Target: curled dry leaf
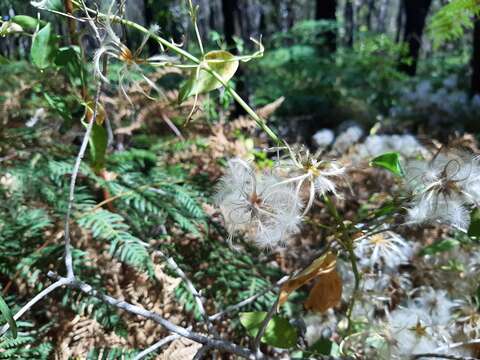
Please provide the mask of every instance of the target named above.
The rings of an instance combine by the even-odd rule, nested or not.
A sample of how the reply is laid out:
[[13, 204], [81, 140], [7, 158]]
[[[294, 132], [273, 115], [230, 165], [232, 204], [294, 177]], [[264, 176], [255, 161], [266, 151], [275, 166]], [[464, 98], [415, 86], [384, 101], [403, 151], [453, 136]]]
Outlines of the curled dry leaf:
[[342, 293], [342, 281], [335, 268], [333, 271], [327, 272], [319, 275], [317, 282], [311, 290], [307, 299], [304, 305], [306, 309], [316, 312], [323, 313], [329, 309], [335, 307], [340, 302]]
[[[98, 103], [96, 118], [95, 120], [96, 120], [97, 125], [102, 125], [105, 120], [106, 116], [106, 112], [104, 106], [100, 103]], [[85, 107], [85, 113], [87, 121], [90, 122], [93, 117], [94, 111], [94, 106], [95, 108], [94, 101], [90, 100], [86, 102]]]
[[319, 277], [320, 275], [330, 273], [335, 270], [336, 262], [336, 256], [332, 252], [328, 252], [315, 260], [305, 269], [282, 285], [279, 296], [278, 304], [278, 308], [284, 304], [287, 300], [289, 295], [294, 291], [308, 282], [315, 278]]

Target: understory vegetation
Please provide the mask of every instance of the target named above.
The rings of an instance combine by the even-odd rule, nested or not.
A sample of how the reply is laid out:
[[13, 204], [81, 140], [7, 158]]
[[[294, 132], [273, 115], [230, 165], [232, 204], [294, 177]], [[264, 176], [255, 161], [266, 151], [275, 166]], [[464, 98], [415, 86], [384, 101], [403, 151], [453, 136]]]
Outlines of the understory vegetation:
[[[5, 15], [0, 24], [0, 335], [0, 359], [316, 359], [480, 359], [480, 152], [479, 146], [480, 87], [480, 6], [474, 0], [430, 1], [279, 1], [277, 6], [225, 1], [138, 1], [41, 0], [28, 3], [0, 0]], [[141, 4], [148, 15], [141, 22], [128, 12]], [[411, 8], [422, 29], [410, 29]], [[223, 32], [215, 23], [221, 2]], [[261, 13], [257, 29], [252, 26], [257, 9]], [[316, 5], [315, 17], [306, 15]]]

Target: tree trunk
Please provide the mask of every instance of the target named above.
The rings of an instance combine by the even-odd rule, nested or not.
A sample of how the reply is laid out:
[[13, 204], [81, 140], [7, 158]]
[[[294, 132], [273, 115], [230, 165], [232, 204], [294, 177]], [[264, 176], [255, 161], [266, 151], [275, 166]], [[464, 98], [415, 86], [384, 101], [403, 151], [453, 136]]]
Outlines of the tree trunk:
[[[318, 20], [323, 20], [336, 21], [336, 14], [337, 0], [316, 0], [315, 19]], [[325, 43], [327, 48], [332, 52], [336, 51], [337, 43], [337, 34], [336, 30], [332, 30], [325, 33]]]
[[405, 25], [403, 41], [407, 44], [407, 49], [408, 63], [403, 58], [399, 68], [409, 75], [414, 76], [416, 72], [419, 54], [421, 46], [421, 40], [427, 15], [431, 4], [431, 0], [404, 0], [405, 21]]
[[235, 32], [235, 0], [222, 0], [223, 24], [224, 35], [226, 43], [230, 47], [235, 46], [234, 38]]
[[388, 12], [390, 4], [390, 0], [382, 0], [380, 4], [380, 6], [378, 14], [378, 18], [377, 31], [380, 33], [385, 33], [387, 29], [388, 17]]
[[[234, 39], [234, 36], [241, 36], [242, 31], [240, 17], [241, 19], [240, 9], [236, 6], [238, 5], [236, 0], [222, 0], [223, 25], [224, 37], [230, 51], [234, 54], [238, 53]], [[236, 90], [243, 99], [248, 102], [249, 93], [243, 77], [244, 73], [243, 69], [240, 65], [235, 77], [236, 83]], [[235, 117], [245, 114], [245, 110], [235, 101], [235, 109], [232, 115]]]
[[471, 92], [472, 96], [475, 95], [480, 94], [480, 19], [477, 17], [475, 22], [473, 36], [473, 51], [471, 63], [472, 70], [471, 85]]
[[345, 28], [346, 36], [346, 45], [349, 47], [353, 47], [354, 42], [355, 24], [355, 12], [353, 0], [347, 0], [345, 4], [344, 15], [345, 20], [345, 24], [346, 30]]
[[367, 28], [370, 32], [371, 31], [373, 30], [373, 26], [372, 21], [374, 18], [375, 13], [376, 11], [376, 7], [375, 2], [379, 0], [368, 0], [367, 4], [367, 9], [366, 20]]
[[404, 6], [404, 0], [400, 0], [399, 3], [399, 7], [396, 19], [396, 33], [395, 40], [398, 44], [401, 40], [402, 34], [402, 30], [404, 27], [404, 19], [405, 15]]

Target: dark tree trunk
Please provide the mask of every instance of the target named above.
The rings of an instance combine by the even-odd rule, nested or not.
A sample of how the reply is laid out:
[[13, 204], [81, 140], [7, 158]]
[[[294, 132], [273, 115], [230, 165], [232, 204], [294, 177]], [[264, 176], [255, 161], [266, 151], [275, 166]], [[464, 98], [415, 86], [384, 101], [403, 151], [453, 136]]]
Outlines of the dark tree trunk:
[[222, 8], [224, 24], [223, 29], [226, 42], [229, 47], [234, 47], [235, 44], [234, 40], [235, 32], [235, 0], [222, 0]]
[[[337, 0], [316, 0], [315, 19], [318, 20], [323, 20], [336, 21], [336, 14]], [[325, 33], [325, 43], [327, 48], [332, 52], [336, 51], [337, 43], [337, 34], [336, 30], [332, 30]]]
[[374, 18], [374, 16], [376, 11], [376, 7], [375, 2], [379, 0], [368, 0], [367, 5], [367, 13], [366, 18], [367, 28], [370, 32], [371, 31], [373, 30], [373, 26], [372, 21]]
[[281, 25], [281, 30], [282, 32], [286, 32], [293, 27], [295, 19], [294, 11], [292, 1], [290, 0], [284, 0], [279, 2], [280, 13]]
[[471, 87], [471, 92], [472, 96], [475, 95], [480, 94], [480, 18], [477, 17], [475, 22], [473, 36], [473, 51], [471, 63], [472, 70]]
[[353, 48], [355, 33], [355, 12], [353, 0], [347, 0], [345, 6], [344, 13], [346, 32], [346, 45]]
[[431, 4], [431, 0], [404, 0], [405, 22], [404, 35], [403, 40], [407, 45], [408, 52], [407, 55], [410, 61], [406, 62], [404, 58], [399, 68], [409, 75], [414, 76], [416, 72], [418, 59], [421, 46], [421, 40], [427, 15]]
[[401, 40], [402, 35], [402, 31], [404, 27], [404, 19], [405, 15], [404, 6], [404, 2], [405, 1], [401, 0], [399, 2], [399, 7], [396, 19], [396, 33], [395, 40], [398, 44]]
[[[222, 0], [223, 25], [224, 37], [230, 51], [235, 54], [238, 53], [234, 39], [234, 36], [241, 36], [241, 15], [240, 10], [237, 5], [237, 0]], [[243, 78], [244, 72], [242, 67], [240, 66], [235, 76], [236, 84], [236, 89], [240, 96], [246, 101], [248, 101], [249, 94], [248, 89]], [[232, 114], [234, 117], [245, 114], [245, 110], [236, 101], [234, 113]]]

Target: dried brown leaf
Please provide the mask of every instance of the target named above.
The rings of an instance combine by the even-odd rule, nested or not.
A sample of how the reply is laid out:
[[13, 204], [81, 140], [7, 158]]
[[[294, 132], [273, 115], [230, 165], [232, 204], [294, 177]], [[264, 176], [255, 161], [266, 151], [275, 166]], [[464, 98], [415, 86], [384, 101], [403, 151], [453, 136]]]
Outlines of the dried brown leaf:
[[318, 275], [318, 281], [311, 290], [307, 299], [304, 304], [305, 308], [312, 311], [322, 313], [335, 306], [340, 302], [342, 293], [342, 281], [336, 270], [335, 270]]
[[279, 296], [278, 307], [284, 304], [287, 300], [289, 295], [294, 291], [305, 284], [313, 279], [318, 277], [323, 274], [329, 273], [335, 270], [336, 260], [336, 256], [332, 252], [328, 252], [315, 260], [305, 269], [282, 285]]

